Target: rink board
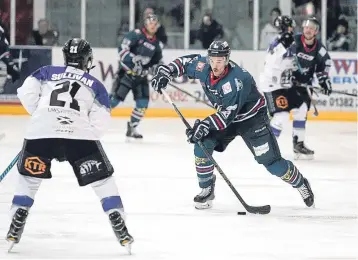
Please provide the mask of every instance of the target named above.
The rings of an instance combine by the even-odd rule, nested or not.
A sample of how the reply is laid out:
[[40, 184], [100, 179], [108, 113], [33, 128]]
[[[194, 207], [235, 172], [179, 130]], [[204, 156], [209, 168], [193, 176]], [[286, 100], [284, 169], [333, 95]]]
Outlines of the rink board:
[[[352, 121], [357, 121], [357, 98], [350, 96], [332, 94], [331, 96], [319, 95], [316, 99], [318, 103], [317, 107], [320, 113], [319, 117], [313, 117], [310, 111], [308, 119], [317, 120]], [[356, 53], [331, 52], [332, 64], [330, 75], [334, 90], [357, 94], [357, 58]], [[23, 50], [18, 47], [12, 56], [22, 64], [22, 80], [32, 71], [39, 67], [48, 63], [55, 65], [63, 65], [63, 57], [61, 48], [55, 47], [51, 49], [41, 49], [36, 51], [34, 56], [34, 50], [28, 51], [25, 46]], [[117, 49], [113, 48], [94, 48], [94, 65], [97, 65], [91, 72], [91, 74], [102, 81], [109, 92], [110, 92], [115, 73], [118, 66], [117, 53]], [[173, 100], [181, 110], [186, 117], [205, 117], [213, 111], [206, 106], [196, 100], [169, 86], [167, 89]], [[261, 51], [233, 51], [230, 58], [249, 71], [258, 83], [259, 82], [259, 72], [263, 70], [263, 57], [265, 53]], [[17, 84], [13, 84], [10, 86], [5, 85], [5, 90], [0, 96], [0, 114], [10, 114], [23, 115], [27, 113], [19, 104], [16, 94], [16, 88], [20, 86], [22, 81]], [[170, 104], [164, 98], [164, 97], [153, 91], [150, 92], [150, 107], [147, 111], [146, 116], [151, 117], [177, 117]], [[182, 77], [172, 81], [175, 85], [190, 93], [198, 99], [204, 101], [208, 101], [205, 96], [201, 86], [198, 80], [194, 81], [190, 80], [186, 77]], [[135, 103], [130, 93], [125, 101], [111, 111], [113, 116], [129, 116]], [[167, 63], [171, 61], [175, 58], [187, 54], [196, 53], [205, 54], [205, 52], [192, 50], [187, 51], [181, 50], [164, 50], [164, 62]], [[45, 56], [39, 60], [39, 57]]]

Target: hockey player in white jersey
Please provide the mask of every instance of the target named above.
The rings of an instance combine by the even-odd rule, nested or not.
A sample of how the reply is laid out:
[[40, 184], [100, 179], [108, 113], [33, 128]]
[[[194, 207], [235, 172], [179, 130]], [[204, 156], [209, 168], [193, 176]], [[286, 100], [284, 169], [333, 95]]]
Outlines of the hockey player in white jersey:
[[92, 66], [93, 57], [90, 45], [87, 41], [77, 38], [69, 40], [62, 49], [66, 66], [45, 66], [32, 73], [18, 90], [18, 96], [22, 104], [31, 116], [30, 122], [26, 132], [23, 146], [17, 167], [20, 174], [16, 191], [12, 201], [11, 213], [12, 221], [6, 239], [11, 243], [9, 251], [20, 240], [25, 226], [26, 220], [42, 180], [51, 178], [51, 161], [55, 159], [62, 161], [68, 161], [72, 167], [80, 186], [91, 185], [101, 202], [103, 210], [108, 216], [113, 230], [120, 244], [129, 250], [134, 238], [129, 234], [125, 222], [125, 216], [122, 202], [113, 175], [114, 170], [105, 153], [99, 140], [107, 126], [110, 119], [110, 109], [108, 93], [102, 83], [88, 73]]
[[330, 57], [324, 46], [316, 37], [319, 30], [319, 24], [316, 18], [308, 18], [303, 24], [303, 33], [299, 34], [293, 35], [293, 29], [296, 23], [289, 16], [281, 16], [276, 19], [275, 24], [280, 30], [280, 35], [270, 46], [265, 61], [265, 67], [263, 72], [260, 77], [260, 88], [265, 94], [270, 115], [272, 116], [270, 124], [273, 132], [278, 137], [289, 118], [289, 112], [293, 111], [293, 150], [295, 159], [313, 159], [314, 155], [314, 151], [308, 148], [304, 143], [307, 114], [311, 104], [311, 99], [307, 90], [306, 85], [312, 85], [312, 80], [315, 73], [324, 94], [330, 95], [332, 88], [328, 74], [331, 62]]

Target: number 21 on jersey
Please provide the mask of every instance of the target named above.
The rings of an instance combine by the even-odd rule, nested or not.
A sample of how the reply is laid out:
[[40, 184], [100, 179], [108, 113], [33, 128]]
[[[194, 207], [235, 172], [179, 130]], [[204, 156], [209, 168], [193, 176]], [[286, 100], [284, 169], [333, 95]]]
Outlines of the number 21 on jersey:
[[[81, 86], [79, 83], [75, 82], [71, 83], [70, 81], [67, 81], [56, 84], [55, 87], [60, 86], [62, 86], [60, 88], [56, 88], [56, 89], [52, 91], [50, 99], [50, 106], [52, 106], [65, 107], [66, 103], [66, 101], [59, 100], [58, 98], [59, 94], [69, 92], [70, 95], [72, 99], [70, 103], [70, 108], [76, 110], [76, 111], [80, 111], [80, 106], [79, 108], [78, 102], [75, 98], [75, 96], [80, 88]], [[70, 87], [71, 85], [71, 89], [70, 91]], [[73, 46], [76, 47], [78, 46]]]

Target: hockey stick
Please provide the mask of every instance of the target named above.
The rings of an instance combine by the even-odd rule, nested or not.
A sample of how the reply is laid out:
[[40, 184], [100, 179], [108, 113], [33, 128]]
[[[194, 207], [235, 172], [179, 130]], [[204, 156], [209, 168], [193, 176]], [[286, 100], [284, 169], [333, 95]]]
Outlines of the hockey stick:
[[347, 95], [350, 96], [357, 97], [357, 94], [351, 93], [347, 93], [340, 91], [332, 90], [332, 93], [337, 94]]
[[195, 101], [202, 103], [210, 107], [211, 108], [215, 109], [212, 105], [204, 101], [199, 99], [190, 93], [184, 90], [173, 84], [169, 82], [168, 85], [169, 85], [174, 88], [189, 96], [194, 99], [195, 99]]
[[306, 85], [306, 89], [309, 97], [311, 99], [312, 105], [314, 109], [314, 113], [313, 114], [314, 116], [318, 116], [319, 114], [318, 110], [316, 106], [316, 100], [314, 100], [310, 89], [308, 85]]
[[20, 156], [21, 152], [19, 152], [16, 156], [11, 162], [7, 168], [5, 170], [0, 176], [0, 183], [3, 180], [13, 167], [17, 162]]
[[[332, 93], [335, 94], [339, 94], [346, 95], [350, 96], [357, 97], [357, 94], [351, 93], [347, 93], [342, 91], [332, 90]], [[322, 89], [318, 87], [309, 85], [308, 87], [311, 89], [316, 90], [320, 92], [321, 92]]]
[[[252, 206], [248, 205], [237, 191], [218, 164], [217, 163], [213, 157], [208, 151], [201, 141], [197, 142], [201, 148], [204, 152], [207, 157], [214, 165], [217, 170], [223, 178], [233, 192], [244, 207], [249, 213], [256, 214], [266, 214], [270, 213], [271, 207], [270, 205], [260, 206]], [[162, 90], [163, 95], [164, 95], [170, 104], [171, 104], [178, 115], [187, 128], [188, 129], [192, 129], [192, 128], [188, 122], [184, 117], [173, 101], [171, 99], [168, 93], [164, 90]]]

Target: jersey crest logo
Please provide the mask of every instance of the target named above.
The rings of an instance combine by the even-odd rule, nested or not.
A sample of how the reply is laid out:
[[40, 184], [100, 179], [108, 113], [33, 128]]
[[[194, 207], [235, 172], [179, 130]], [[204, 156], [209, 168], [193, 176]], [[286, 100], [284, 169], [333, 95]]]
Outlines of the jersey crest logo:
[[202, 72], [205, 65], [205, 63], [204, 62], [200, 62], [200, 60], [197, 64], [196, 69], [197, 71]]
[[224, 94], [228, 94], [228, 93], [232, 92], [232, 88], [230, 82], [225, 83], [223, 86], [222, 84], [222, 89]]
[[155, 51], [155, 46], [151, 44], [148, 42], [144, 42], [143, 45], [149, 49], [153, 51], [154, 49]]
[[310, 61], [312, 61], [314, 58], [314, 56], [308, 55], [304, 53], [300, 52], [298, 54], [297, 52], [297, 57]]

